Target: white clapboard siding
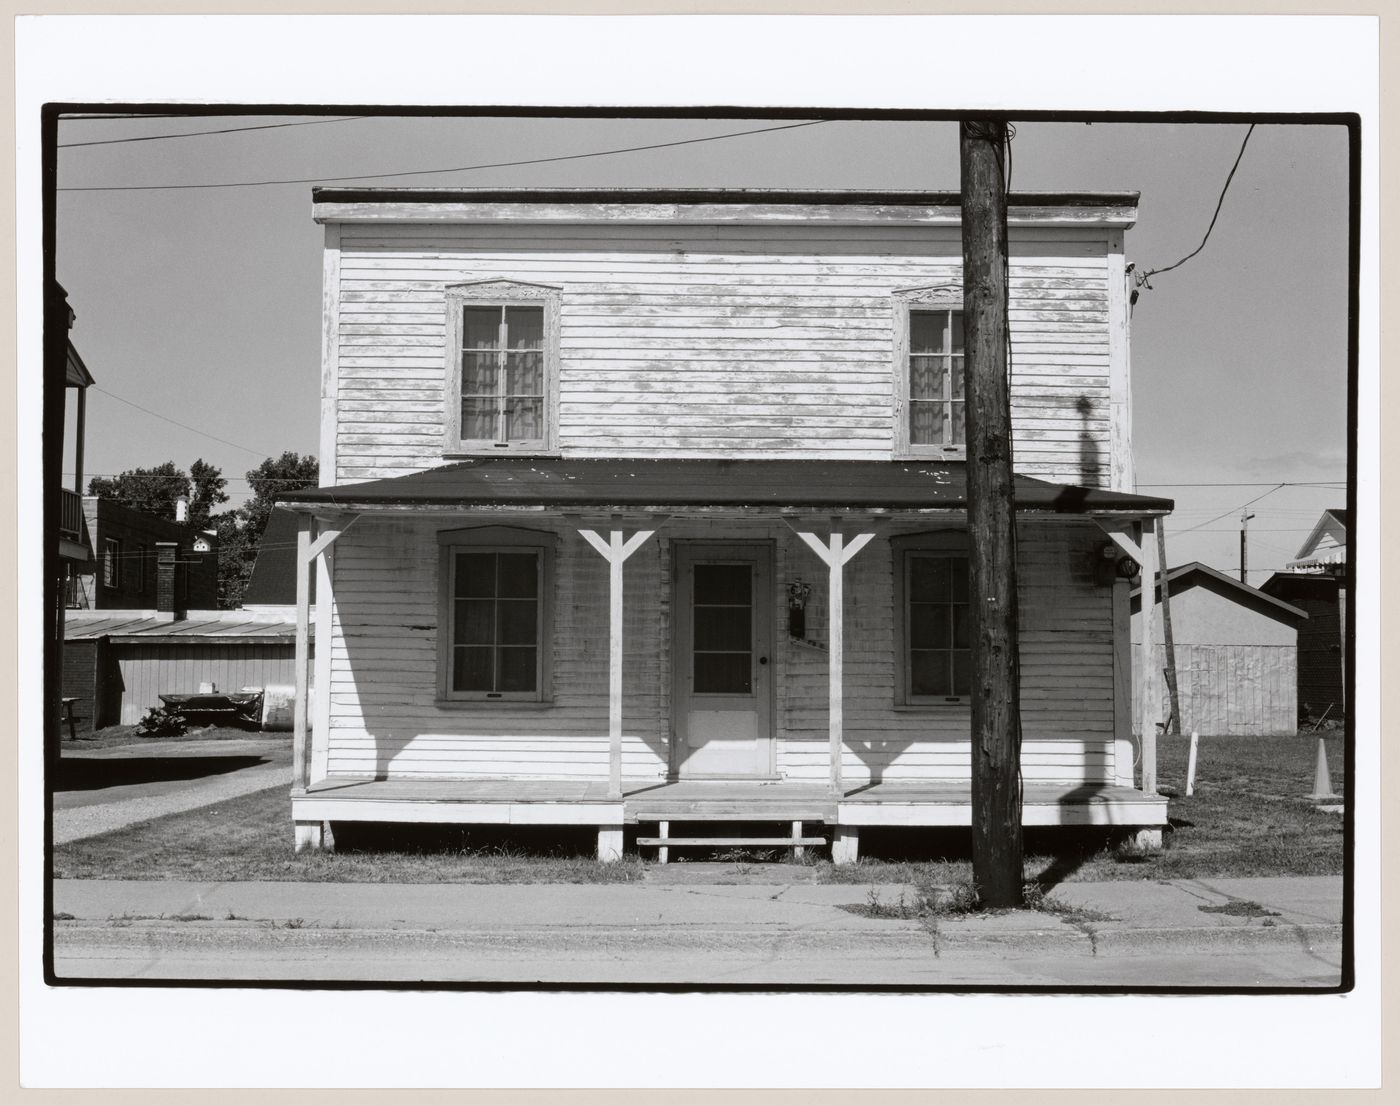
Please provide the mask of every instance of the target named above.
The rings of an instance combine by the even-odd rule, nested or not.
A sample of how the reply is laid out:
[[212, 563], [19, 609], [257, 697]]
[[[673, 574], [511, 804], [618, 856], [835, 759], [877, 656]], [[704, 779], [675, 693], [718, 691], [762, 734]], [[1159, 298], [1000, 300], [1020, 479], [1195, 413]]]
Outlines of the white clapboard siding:
[[[1239, 644], [1179, 644], [1175, 646], [1181, 731], [1217, 736], [1293, 736], [1298, 730], [1297, 691], [1297, 650], [1293, 645]], [[1168, 712], [1165, 684], [1165, 646], [1156, 641], [1149, 690], [1154, 718], [1166, 719]], [[1140, 672], [1134, 667], [1134, 718], [1140, 717]]]
[[[559, 533], [554, 592], [552, 704], [477, 704], [443, 707], [436, 703], [438, 611], [436, 529], [468, 524], [457, 519], [390, 521], [364, 516], [337, 544], [330, 678], [329, 769], [336, 776], [602, 778], [607, 770], [607, 576], [605, 562], [570, 528], [540, 522]], [[808, 639], [826, 642], [826, 567], [786, 528], [766, 521], [685, 523], [674, 519], [627, 561], [625, 572], [624, 771], [629, 777], [656, 778], [666, 774], [670, 736], [671, 570], [674, 540], [771, 541], [775, 559], [770, 603], [778, 618], [773, 651], [777, 769], [789, 778], [827, 778], [827, 651], [790, 640], [785, 633], [786, 587], [798, 578], [814, 586], [807, 614]], [[1023, 770], [1026, 780], [1103, 780], [1113, 778], [1111, 589], [1093, 582], [1093, 556], [1103, 536], [1083, 520], [1023, 517], [1019, 524], [1022, 634]], [[846, 619], [846, 776], [861, 779], [966, 779], [970, 769], [968, 706], [899, 711], [894, 704], [894, 584], [890, 536], [913, 529], [881, 523], [876, 538], [850, 562]]]
[[[444, 463], [445, 286], [501, 277], [561, 287], [558, 445], [565, 456], [724, 456], [884, 458], [895, 448], [892, 292], [957, 281], [962, 265], [956, 227], [753, 227], [453, 225], [342, 226], [336, 275], [336, 480], [345, 483], [409, 473]], [[1031, 476], [1095, 485], [1106, 484], [1110, 467], [1108, 231], [1066, 229], [1013, 230], [1010, 326], [1017, 468]]]

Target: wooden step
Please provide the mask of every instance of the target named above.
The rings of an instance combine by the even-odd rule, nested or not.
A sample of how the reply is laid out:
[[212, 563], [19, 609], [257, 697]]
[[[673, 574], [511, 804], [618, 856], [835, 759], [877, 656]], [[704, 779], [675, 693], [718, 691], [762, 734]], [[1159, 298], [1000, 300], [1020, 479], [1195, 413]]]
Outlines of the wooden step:
[[782, 847], [823, 846], [827, 844], [827, 839], [823, 837], [638, 837], [636, 841], [638, 846], [702, 846], [711, 847], [744, 846]]

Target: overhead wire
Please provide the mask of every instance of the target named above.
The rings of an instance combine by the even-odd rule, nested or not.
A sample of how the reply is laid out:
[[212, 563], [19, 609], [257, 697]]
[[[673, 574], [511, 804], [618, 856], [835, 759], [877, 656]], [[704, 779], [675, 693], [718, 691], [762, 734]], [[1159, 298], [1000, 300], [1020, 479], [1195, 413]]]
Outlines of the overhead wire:
[[102, 140], [56, 143], [60, 149], [176, 139], [293, 127], [297, 127], [360, 120], [372, 118], [368, 116], [352, 116], [247, 126], [187, 132], [164, 135], [135, 136]]
[[830, 120], [819, 119], [796, 123], [666, 142], [573, 154], [444, 168], [331, 177], [296, 178], [237, 182], [219, 182], [155, 185], [62, 186], [55, 190], [62, 192], [78, 192], [210, 189], [334, 183], [436, 175], [487, 169], [527, 166], [662, 149], [802, 128], [823, 124]]
[[152, 416], [222, 444], [245, 451], [255, 456], [266, 457], [272, 455], [264, 451], [259, 451], [217, 436], [174, 419], [136, 403], [94, 384], [90, 387], [98, 392]]

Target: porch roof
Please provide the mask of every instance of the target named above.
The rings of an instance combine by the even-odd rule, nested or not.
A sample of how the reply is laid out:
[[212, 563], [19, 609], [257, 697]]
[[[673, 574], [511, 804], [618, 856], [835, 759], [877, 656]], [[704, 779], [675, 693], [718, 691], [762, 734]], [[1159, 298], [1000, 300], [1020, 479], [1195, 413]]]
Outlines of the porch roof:
[[[282, 506], [297, 510], [449, 509], [456, 510], [515, 508], [561, 510], [765, 509], [771, 511], [900, 511], [963, 510], [968, 506], [965, 461], [799, 460], [674, 458], [629, 459], [491, 457], [458, 462], [403, 476], [341, 486], [292, 492], [280, 499]], [[1022, 511], [1139, 517], [1164, 515], [1173, 509], [1173, 500], [1102, 489], [1057, 484], [1019, 475], [1014, 480], [1016, 507]]]

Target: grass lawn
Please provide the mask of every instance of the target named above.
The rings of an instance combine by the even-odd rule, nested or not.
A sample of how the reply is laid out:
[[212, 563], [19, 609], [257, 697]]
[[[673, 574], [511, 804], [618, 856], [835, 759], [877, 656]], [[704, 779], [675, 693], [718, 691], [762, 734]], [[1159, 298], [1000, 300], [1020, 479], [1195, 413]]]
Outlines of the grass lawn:
[[[59, 878], [242, 880], [257, 879], [362, 882], [622, 882], [643, 878], [653, 864], [633, 857], [604, 866], [592, 859], [594, 832], [543, 827], [406, 827], [377, 831], [350, 825], [337, 826], [337, 853], [293, 854], [288, 791], [276, 788], [55, 848], [53, 873]], [[1312, 791], [1317, 738], [1304, 735], [1284, 738], [1201, 737], [1194, 796], [1183, 797], [1189, 738], [1159, 737], [1159, 788], [1170, 797], [1170, 826], [1162, 852], [1148, 856], [1125, 855], [1102, 831], [1029, 830], [1025, 838], [1025, 876], [1046, 886], [1067, 880], [1147, 879], [1339, 874], [1342, 870], [1343, 818], [1317, 811], [1307, 797]], [[839, 867], [810, 854], [806, 863], [820, 881], [863, 884], [892, 882], [953, 884], [971, 877], [970, 836], [966, 830], [864, 831], [859, 864]], [[1342, 739], [1337, 731], [1325, 741], [1335, 789], [1342, 790]], [[748, 878], [762, 881], [765, 864], [740, 864]]]
[[187, 742], [226, 739], [266, 738], [271, 741], [281, 740], [290, 744], [290, 734], [285, 732], [266, 732], [250, 727], [208, 725], [191, 727], [182, 735], [146, 735], [138, 733], [135, 726], [110, 726], [72, 740], [65, 726], [62, 731], [61, 751], [65, 754], [75, 754], [124, 746], [161, 742]]

